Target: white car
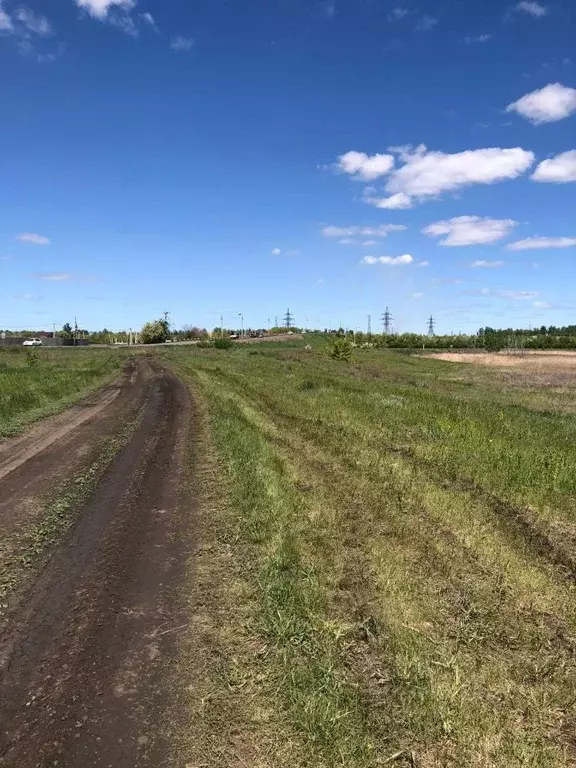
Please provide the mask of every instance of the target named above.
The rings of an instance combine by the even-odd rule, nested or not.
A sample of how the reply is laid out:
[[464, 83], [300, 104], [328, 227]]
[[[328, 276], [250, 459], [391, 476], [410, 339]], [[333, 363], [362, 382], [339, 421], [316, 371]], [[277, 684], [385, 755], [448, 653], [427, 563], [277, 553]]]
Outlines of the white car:
[[28, 339], [23, 342], [23, 346], [26, 347], [35, 347], [42, 346], [42, 342], [40, 339], [36, 338], [31, 338], [33, 339]]

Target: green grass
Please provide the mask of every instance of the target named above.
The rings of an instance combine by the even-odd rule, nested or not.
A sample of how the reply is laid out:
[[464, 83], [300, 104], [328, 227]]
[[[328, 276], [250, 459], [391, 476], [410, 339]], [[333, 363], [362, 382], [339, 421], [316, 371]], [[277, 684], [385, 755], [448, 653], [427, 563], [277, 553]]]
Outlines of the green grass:
[[353, 363], [334, 361], [316, 351], [260, 347], [226, 350], [171, 350], [168, 358], [206, 408], [214, 455], [203, 571], [226, 616], [203, 615], [204, 632], [217, 649], [218, 663], [208, 663], [197, 689], [207, 692], [200, 709], [196, 703], [190, 759], [206, 765], [297, 766], [366, 766], [393, 765], [551, 768], [572, 765], [573, 703], [576, 697], [576, 609], [572, 575], [576, 561], [576, 414], [576, 384], [545, 388], [534, 386], [521, 375], [380, 351], [357, 352]]
[[119, 351], [80, 349], [48, 349], [34, 350], [28, 355], [25, 350], [0, 349], [0, 438], [16, 434], [27, 424], [41, 417], [61, 410], [117, 376], [121, 370], [126, 356]]

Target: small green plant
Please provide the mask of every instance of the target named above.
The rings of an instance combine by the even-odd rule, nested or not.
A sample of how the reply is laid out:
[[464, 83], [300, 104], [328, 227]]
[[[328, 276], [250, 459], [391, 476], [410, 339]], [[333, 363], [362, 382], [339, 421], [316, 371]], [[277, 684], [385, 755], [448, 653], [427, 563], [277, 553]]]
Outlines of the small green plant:
[[39, 361], [39, 357], [38, 353], [36, 349], [29, 349], [26, 353], [26, 364], [30, 367], [36, 367]]
[[350, 362], [352, 358], [353, 348], [351, 343], [346, 338], [337, 338], [334, 342], [329, 354], [332, 359], [343, 361]]
[[215, 349], [225, 350], [230, 349], [233, 345], [233, 341], [228, 338], [222, 337], [224, 338], [219, 338], [215, 339], [214, 344]]
[[214, 342], [207, 340], [201, 340], [203, 341], [199, 341], [196, 345], [197, 348], [205, 349], [212, 348], [215, 346]]

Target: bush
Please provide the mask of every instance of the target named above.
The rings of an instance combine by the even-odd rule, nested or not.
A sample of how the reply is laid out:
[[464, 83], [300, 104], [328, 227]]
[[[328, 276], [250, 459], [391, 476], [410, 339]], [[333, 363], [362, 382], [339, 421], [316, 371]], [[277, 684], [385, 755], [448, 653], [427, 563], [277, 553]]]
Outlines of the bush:
[[38, 353], [36, 349], [28, 349], [26, 353], [26, 362], [29, 367], [36, 367], [39, 361], [39, 357]]
[[140, 341], [144, 344], [166, 343], [169, 333], [169, 327], [167, 321], [162, 319], [160, 319], [144, 325], [140, 333]]
[[224, 350], [230, 349], [233, 345], [233, 341], [231, 339], [223, 337], [224, 338], [219, 338], [215, 339], [214, 344], [214, 348]]
[[205, 349], [212, 348], [216, 345], [211, 341], [207, 340], [202, 340], [197, 343], [196, 346], [198, 348]]
[[353, 348], [351, 342], [344, 338], [337, 338], [334, 343], [330, 352], [330, 357], [335, 360], [339, 360], [349, 362], [352, 358]]

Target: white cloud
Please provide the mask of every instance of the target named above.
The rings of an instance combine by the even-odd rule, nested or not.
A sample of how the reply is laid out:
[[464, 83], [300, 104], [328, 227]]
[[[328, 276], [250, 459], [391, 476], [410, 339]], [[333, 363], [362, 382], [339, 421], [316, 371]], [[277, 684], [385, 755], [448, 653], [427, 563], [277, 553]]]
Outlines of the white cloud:
[[352, 238], [357, 236], [385, 238], [391, 232], [407, 230], [404, 225], [390, 224], [383, 224], [375, 227], [367, 226], [363, 227], [359, 226], [343, 227], [339, 227], [330, 225], [325, 227], [321, 230], [321, 234], [325, 237], [332, 238]]
[[394, 157], [389, 154], [377, 154], [370, 156], [364, 153], [356, 151], [350, 151], [338, 157], [337, 168], [342, 172], [351, 175], [356, 178], [368, 181], [376, 179], [389, 173], [394, 165]]
[[277, 248], [275, 248], [271, 251], [272, 255], [280, 255], [281, 253], [281, 249]]
[[419, 20], [416, 25], [415, 30], [424, 32], [429, 31], [435, 28], [438, 23], [437, 19], [428, 15], [423, 15]]
[[396, 21], [400, 20], [406, 16], [410, 13], [407, 8], [399, 7], [394, 7], [388, 15], [388, 21]]
[[499, 220], [474, 216], [461, 216], [446, 220], [437, 222], [424, 228], [422, 232], [432, 237], [447, 236], [439, 242], [439, 245], [457, 247], [493, 243], [508, 235], [518, 223], [510, 219]]
[[385, 188], [392, 196], [384, 203], [380, 203], [379, 207], [408, 208], [414, 198], [420, 201], [475, 184], [490, 184], [509, 179], [515, 179], [526, 171], [534, 163], [534, 153], [518, 148], [501, 148], [497, 147], [465, 151], [453, 154], [449, 154], [438, 151], [428, 151], [424, 144], [416, 148], [404, 147], [393, 149], [399, 156], [404, 165], [391, 172]]
[[178, 52], [183, 51], [190, 51], [195, 45], [195, 40], [192, 38], [181, 36], [176, 36], [171, 40], [170, 45], [171, 49]]
[[117, 8], [126, 11], [132, 10], [135, 6], [134, 0], [75, 0], [76, 4], [81, 8], [87, 10], [90, 15], [100, 20], [105, 20], [112, 8]]
[[33, 233], [22, 233], [15, 238], [18, 240], [24, 242], [31, 243], [37, 245], [49, 245], [50, 243], [49, 238]]
[[536, 125], [544, 123], [553, 122], [566, 118], [576, 111], [576, 89], [564, 86], [557, 82], [549, 84], [541, 89], [528, 93], [517, 101], [508, 105], [506, 112], [515, 112], [529, 120]]
[[363, 258], [360, 263], [367, 265], [381, 264], [394, 266], [401, 265], [407, 265], [413, 263], [414, 259], [410, 254], [405, 254], [397, 257], [383, 256], [377, 257], [368, 255]]
[[533, 237], [514, 242], [507, 245], [507, 250], [512, 251], [519, 251], [545, 249], [556, 249], [572, 247], [576, 246], [576, 237]]
[[154, 29], [157, 30], [157, 26], [154, 18], [151, 13], [147, 12], [139, 14], [143, 21]]
[[375, 240], [368, 240], [361, 244], [365, 247], [372, 247], [378, 245], [378, 242]]
[[500, 261], [498, 260], [494, 261], [482, 260], [477, 260], [473, 262], [469, 265], [473, 268], [498, 268], [504, 266], [504, 261]]
[[424, 260], [417, 263], [417, 267], [419, 267], [424, 268], [429, 266], [429, 262], [426, 260]]
[[538, 292], [530, 291], [514, 291], [506, 290], [504, 291], [500, 291], [496, 294], [501, 298], [517, 300], [526, 300], [536, 298], [539, 294]]
[[34, 14], [33, 12], [25, 8], [19, 8], [14, 14], [18, 21], [22, 23], [25, 28], [31, 32], [40, 36], [45, 37], [52, 35], [53, 31], [49, 22], [46, 17]]
[[397, 193], [397, 194], [384, 198], [378, 198], [371, 195], [364, 195], [364, 201], [380, 209], [399, 210], [409, 209], [413, 207], [413, 203], [412, 198], [404, 193]]
[[547, 8], [539, 3], [532, 0], [523, 0], [515, 6], [515, 10], [519, 11], [524, 12], [535, 17], [544, 17], [547, 13]]
[[543, 161], [539, 164], [531, 177], [533, 181], [542, 182], [563, 183], [576, 181], [576, 149], [559, 154], [552, 158]]
[[532, 305], [536, 308], [543, 309], [551, 309], [552, 305], [550, 303], [543, 301], [534, 301]]
[[352, 238], [347, 237], [339, 240], [338, 243], [341, 245], [357, 245], [360, 243]]
[[477, 36], [466, 36], [464, 39], [465, 44], [469, 45], [477, 43], [484, 43], [491, 39], [491, 34], [482, 34]]
[[0, 31], [13, 31], [13, 23], [9, 15], [3, 10], [1, 2], [0, 5]]
[[63, 272], [59, 273], [37, 273], [32, 275], [32, 277], [45, 281], [57, 282], [71, 280], [74, 276], [70, 273], [66, 273]]
[[424, 297], [424, 294], [420, 292], [414, 292], [416, 293], [412, 293], [412, 298], [415, 299], [420, 299]]

